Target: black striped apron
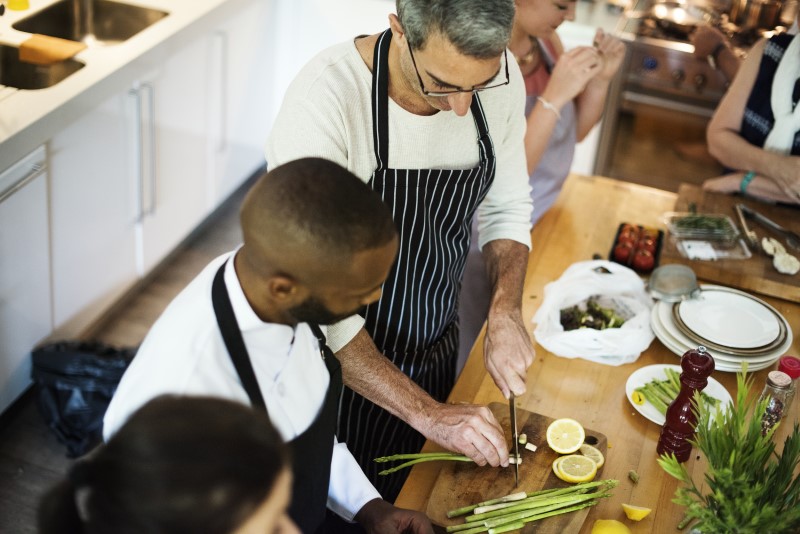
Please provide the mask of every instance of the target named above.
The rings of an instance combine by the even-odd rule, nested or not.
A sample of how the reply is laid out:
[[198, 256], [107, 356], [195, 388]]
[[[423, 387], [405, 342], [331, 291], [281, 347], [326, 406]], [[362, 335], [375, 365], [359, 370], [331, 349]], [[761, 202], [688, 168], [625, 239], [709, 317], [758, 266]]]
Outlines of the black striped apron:
[[[471, 219], [487, 192], [495, 175], [495, 154], [478, 94], [473, 95], [471, 110], [476, 128], [480, 160], [478, 166], [470, 169], [389, 169], [388, 108], [388, 56], [392, 35], [388, 29], [379, 38], [375, 46], [372, 93], [373, 138], [377, 165], [369, 183], [390, 207], [399, 233], [399, 256], [384, 285], [381, 298], [365, 310], [365, 328], [381, 351], [409, 377], [439, 401], [445, 401], [453, 386], [458, 348], [457, 300], [471, 235]], [[408, 471], [386, 476], [377, 476], [380, 467], [372, 461], [375, 457], [398, 453], [418, 452], [424, 442], [424, 437], [402, 421], [345, 387], [340, 405], [337, 437], [346, 443], [368, 476], [386, 500], [394, 502]]]
[[[330, 381], [324, 401], [316, 418], [306, 430], [287, 443], [291, 453], [293, 477], [292, 497], [290, 502], [289, 515], [303, 534], [324, 533], [331, 465], [334, 443], [334, 418], [342, 387], [342, 378], [340, 364], [327, 344], [324, 335], [318, 325], [307, 323], [319, 342], [320, 352], [330, 376]], [[212, 285], [212, 301], [219, 328], [233, 365], [252, 406], [256, 409], [266, 412], [267, 408], [234, 313], [224, 281], [225, 262], [217, 272]]]

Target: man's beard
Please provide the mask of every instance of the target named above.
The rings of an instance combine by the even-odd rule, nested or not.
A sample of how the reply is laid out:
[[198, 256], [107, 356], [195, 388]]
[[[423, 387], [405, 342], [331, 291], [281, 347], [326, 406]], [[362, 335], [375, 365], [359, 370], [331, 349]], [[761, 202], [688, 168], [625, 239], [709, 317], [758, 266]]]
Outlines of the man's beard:
[[333, 324], [365, 309], [364, 306], [346, 313], [337, 314], [332, 312], [328, 309], [317, 299], [313, 297], [309, 297], [302, 303], [294, 307], [289, 309], [289, 313], [296, 319], [301, 322], [326, 325]]

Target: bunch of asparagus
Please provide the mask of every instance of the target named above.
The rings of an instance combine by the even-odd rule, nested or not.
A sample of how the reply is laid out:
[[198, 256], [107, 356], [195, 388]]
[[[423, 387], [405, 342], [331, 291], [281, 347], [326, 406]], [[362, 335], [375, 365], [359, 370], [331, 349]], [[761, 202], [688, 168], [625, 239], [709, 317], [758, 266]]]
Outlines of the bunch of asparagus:
[[578, 484], [563, 489], [550, 489], [533, 492], [521, 492], [449, 511], [446, 515], [450, 518], [466, 515], [465, 523], [447, 527], [447, 532], [462, 534], [475, 534], [485, 532], [497, 534], [523, 528], [526, 523], [579, 510], [597, 504], [600, 499], [612, 495], [607, 491], [617, 486], [618, 481], [609, 479]]
[[[681, 388], [680, 379], [680, 374], [673, 369], [667, 367], [664, 370], [667, 379], [663, 380], [654, 379], [642, 386], [633, 390], [639, 393], [662, 414], [666, 414], [667, 408], [677, 396]], [[712, 411], [720, 401], [717, 399], [701, 392], [701, 399]]]

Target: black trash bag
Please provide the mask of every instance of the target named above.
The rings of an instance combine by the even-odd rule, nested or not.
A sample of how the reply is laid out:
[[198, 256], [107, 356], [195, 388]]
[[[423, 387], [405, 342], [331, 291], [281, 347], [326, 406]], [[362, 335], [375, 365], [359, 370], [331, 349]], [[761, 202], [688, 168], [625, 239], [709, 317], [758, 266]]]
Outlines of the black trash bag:
[[102, 428], [104, 414], [123, 374], [136, 353], [137, 348], [118, 348], [98, 342], [64, 341], [43, 346], [32, 351], [32, 376], [36, 389], [37, 405], [47, 425], [67, 448], [67, 457], [76, 458], [86, 453], [102, 441]]

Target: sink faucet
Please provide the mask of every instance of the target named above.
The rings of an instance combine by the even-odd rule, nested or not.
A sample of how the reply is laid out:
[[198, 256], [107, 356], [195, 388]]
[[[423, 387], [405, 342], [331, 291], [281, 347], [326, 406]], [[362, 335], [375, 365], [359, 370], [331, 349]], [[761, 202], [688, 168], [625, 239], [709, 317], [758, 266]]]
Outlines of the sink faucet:
[[94, 34], [93, 23], [94, 18], [93, 14], [94, 4], [94, 0], [72, 0], [71, 4], [73, 27], [73, 35], [79, 37], [84, 35], [83, 40], [88, 38], [93, 39]]

